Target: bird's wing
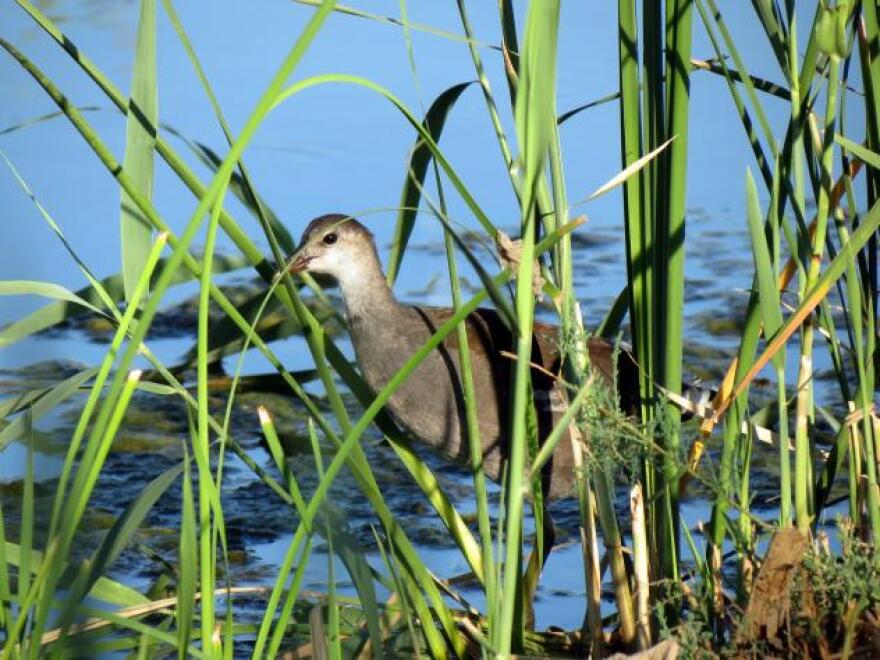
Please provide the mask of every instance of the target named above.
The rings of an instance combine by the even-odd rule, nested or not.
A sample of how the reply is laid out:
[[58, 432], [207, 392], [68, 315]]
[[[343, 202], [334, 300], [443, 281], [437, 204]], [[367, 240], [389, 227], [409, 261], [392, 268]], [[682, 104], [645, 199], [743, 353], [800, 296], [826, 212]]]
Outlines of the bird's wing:
[[[486, 358], [494, 365], [502, 364], [502, 372], [512, 368], [517, 350], [513, 334], [495, 309], [479, 308], [467, 318], [468, 344], [472, 352]], [[557, 328], [550, 324], [535, 321], [533, 328], [533, 341], [531, 358], [533, 387], [538, 390], [549, 390], [554, 387], [556, 379], [560, 372], [560, 354]], [[447, 339], [453, 349], [458, 350], [457, 337], [450, 335]], [[505, 376], [502, 385], [507, 387], [507, 380]]]
[[[505, 389], [509, 381], [505, 375], [515, 362], [516, 347], [510, 330], [495, 309], [479, 308], [467, 318], [467, 331], [468, 343], [471, 354], [481, 365], [491, 365], [496, 372], [496, 386]], [[639, 401], [639, 369], [631, 354], [626, 348], [599, 337], [591, 337], [588, 342], [591, 366], [609, 386], [616, 383], [621, 409], [629, 413], [636, 412]], [[538, 391], [549, 391], [556, 387], [562, 370], [562, 354], [558, 327], [552, 324], [536, 321], [533, 326], [532, 374], [533, 386]], [[419, 307], [436, 328], [453, 316], [453, 310], [448, 308]], [[446, 349], [457, 354], [459, 347], [456, 333], [450, 333], [445, 339], [443, 344]]]

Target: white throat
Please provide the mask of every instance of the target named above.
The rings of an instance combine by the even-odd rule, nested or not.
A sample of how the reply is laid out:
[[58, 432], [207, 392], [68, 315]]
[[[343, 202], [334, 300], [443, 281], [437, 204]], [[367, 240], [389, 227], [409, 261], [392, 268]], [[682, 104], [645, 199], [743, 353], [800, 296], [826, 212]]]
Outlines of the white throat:
[[365, 320], [379, 315], [389, 307], [395, 306], [396, 302], [386, 282], [379, 262], [373, 258], [363, 258], [362, 254], [360, 258], [353, 258], [342, 264], [336, 264], [330, 273], [338, 282], [346, 308], [346, 314], [350, 323], [361, 323]]

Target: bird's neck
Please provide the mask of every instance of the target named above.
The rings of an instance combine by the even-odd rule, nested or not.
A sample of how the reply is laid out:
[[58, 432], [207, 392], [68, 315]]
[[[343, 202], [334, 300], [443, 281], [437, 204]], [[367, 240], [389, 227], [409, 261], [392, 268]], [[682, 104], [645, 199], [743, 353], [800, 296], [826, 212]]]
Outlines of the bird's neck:
[[396, 312], [400, 307], [382, 272], [380, 261], [376, 257], [357, 264], [351, 264], [338, 279], [345, 305], [349, 324], [353, 326], [379, 322]]

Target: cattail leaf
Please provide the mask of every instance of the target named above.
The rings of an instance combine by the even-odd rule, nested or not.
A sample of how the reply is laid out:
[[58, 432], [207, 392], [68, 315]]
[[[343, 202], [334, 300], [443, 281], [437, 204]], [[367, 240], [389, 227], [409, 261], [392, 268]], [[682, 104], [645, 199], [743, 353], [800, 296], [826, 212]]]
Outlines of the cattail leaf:
[[[418, 137], [413, 147], [407, 167], [400, 203], [400, 209], [395, 227], [394, 237], [388, 261], [387, 279], [390, 284], [396, 280], [405, 251], [415, 223], [425, 178], [432, 156], [431, 150], [422, 138]], [[439, 142], [448, 114], [462, 93], [473, 82], [467, 82], [454, 85], [442, 92], [434, 101], [426, 114], [423, 125], [435, 142]]]

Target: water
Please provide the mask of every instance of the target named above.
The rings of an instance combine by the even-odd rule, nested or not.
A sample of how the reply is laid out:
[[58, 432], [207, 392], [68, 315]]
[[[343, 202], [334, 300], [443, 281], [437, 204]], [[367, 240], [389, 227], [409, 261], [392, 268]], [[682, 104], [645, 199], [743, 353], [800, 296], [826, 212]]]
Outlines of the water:
[[[414, 133], [385, 99], [363, 89], [334, 85], [310, 90], [279, 107], [262, 126], [244, 157], [260, 192], [296, 237], [311, 217], [336, 210], [362, 216], [376, 234], [382, 252], [390, 239], [395, 212], [369, 212], [396, 206]], [[745, 167], [755, 167], [723, 79], [700, 72], [693, 76], [689, 160], [685, 335], [690, 338], [685, 367], [690, 377], [717, 378], [736, 348], [737, 336], [728, 328], [745, 303], [752, 267], [743, 209]], [[0, 145], [82, 258], [98, 277], [118, 271], [118, 188], [65, 119], [56, 119], [0, 135]], [[188, 2], [177, 7], [234, 133], [243, 125], [258, 97], [313, 10], [285, 0], [264, 3]], [[401, 28], [334, 14], [308, 53], [295, 78], [335, 71], [363, 75], [389, 88], [418, 114], [445, 88], [474, 77], [466, 45], [417, 29], [411, 33], [418, 76], [414, 81]], [[559, 112], [609, 94], [617, 87], [614, 3], [564, 3], [559, 59]], [[451, 113], [440, 145], [490, 218], [502, 227], [514, 227], [519, 214], [478, 89], [472, 85]], [[0, 167], [0, 197], [5, 211], [0, 252], [0, 279], [48, 280], [76, 290], [86, 282], [9, 172]], [[614, 192], [575, 210], [590, 219], [575, 235], [577, 254], [576, 284], [588, 325], [596, 324], [625, 282], [620, 194]], [[128, 90], [138, 3], [97, 0], [64, 0], [39, 4], [123, 91]], [[0, 9], [0, 32], [43, 68], [74, 104], [101, 108], [85, 114], [120, 160], [124, 149], [125, 122], [72, 62], [20, 11], [7, 2]], [[159, 11], [160, 118], [183, 134], [223, 152], [224, 141], [200, 86], [169, 23]], [[267, 583], [288, 542], [292, 517], [267, 512], [250, 472], [233, 462], [226, 491], [232, 517], [241, 523], [239, 546], [248, 557], [237, 570], [241, 579]], [[571, 118], [561, 129], [569, 198], [582, 199], [619, 171], [618, 105], [609, 103]], [[373, 434], [365, 443], [384, 484], [393, 484], [395, 513], [406, 521], [433, 568], [443, 575], [465, 571], [458, 554], [442, 543], [443, 531], [420, 507], [420, 497]], [[401, 298], [433, 304], [449, 304], [440, 225], [428, 215], [420, 217], [397, 287]], [[577, 627], [583, 617], [582, 565], [578, 548], [573, 543], [551, 555], [538, 604], [538, 626]], [[0, 367], [9, 369], [62, 359], [93, 366], [101, 359], [105, 346], [75, 330], [29, 341], [0, 352]], [[173, 450], [150, 454], [113, 452], [97, 507], [113, 513], [131, 492], [175, 458]], [[0, 131], [55, 109], [43, 93], [9, 57], [0, 60]], [[781, 79], [747, 3], [728, 3], [726, 17], [753, 73], [775, 80]], [[196, 203], [158, 159], [154, 204], [175, 232], [183, 227]], [[56, 473], [76, 405], [42, 422], [37, 427], [55, 439], [42, 451], [40, 478]], [[413, 2], [407, 5], [410, 21], [457, 33], [460, 28], [453, 3]], [[233, 429], [263, 465], [270, 461], [258, 446], [254, 401], [241, 401]], [[500, 41], [494, 3], [468, 3], [477, 38], [486, 44]], [[182, 332], [150, 343], [161, 359], [174, 363], [191, 345], [192, 335]], [[0, 326], [43, 305], [36, 298], [0, 297]], [[482, 54], [493, 89], [507, 117], [505, 85], [497, 52], [484, 48]], [[468, 510], [468, 479], [434, 462], [457, 504]], [[309, 366], [303, 343], [294, 339], [272, 347], [290, 369]], [[0, 481], [20, 477], [24, 450], [15, 444], [5, 452]], [[371, 544], [371, 512], [349, 507], [354, 536]], [[232, 199], [228, 206], [245, 231], [268, 252], [256, 222]], [[557, 517], [564, 538], [572, 539], [576, 525], [573, 505], [562, 503]], [[150, 520], [156, 530], [174, 528], [175, 502], [169, 501]], [[449, 194], [450, 214], [465, 227], [477, 228], [462, 201]], [[783, 101], [764, 101], [778, 135], [787, 109]], [[689, 525], [708, 517], [704, 501], [690, 501], [684, 508]], [[397, 0], [369, 3], [370, 11], [396, 17], [401, 9]], [[207, 182], [209, 176], [177, 138], [164, 135]], [[695, 23], [695, 57], [712, 56], [701, 26]], [[120, 575], [144, 578], [134, 555], [115, 568]], [[353, 484], [342, 479], [332, 500], [346, 507]], [[264, 373], [269, 367], [258, 355], [250, 355], [244, 372]], [[185, 426], [173, 424], [160, 432], [179, 441], [187, 436]], [[301, 412], [290, 406], [291, 434], [303, 428]], [[184, 300], [194, 292], [190, 285], [172, 293], [169, 303]], [[12, 392], [23, 375], [11, 373], [5, 391]], [[126, 432], [150, 436], [149, 423]], [[139, 396], [147, 421], [153, 404]], [[477, 283], [477, 277], [462, 264], [464, 278]], [[232, 251], [232, 243], [221, 237], [219, 250]], [[321, 572], [309, 577], [313, 586], [321, 584]]]

